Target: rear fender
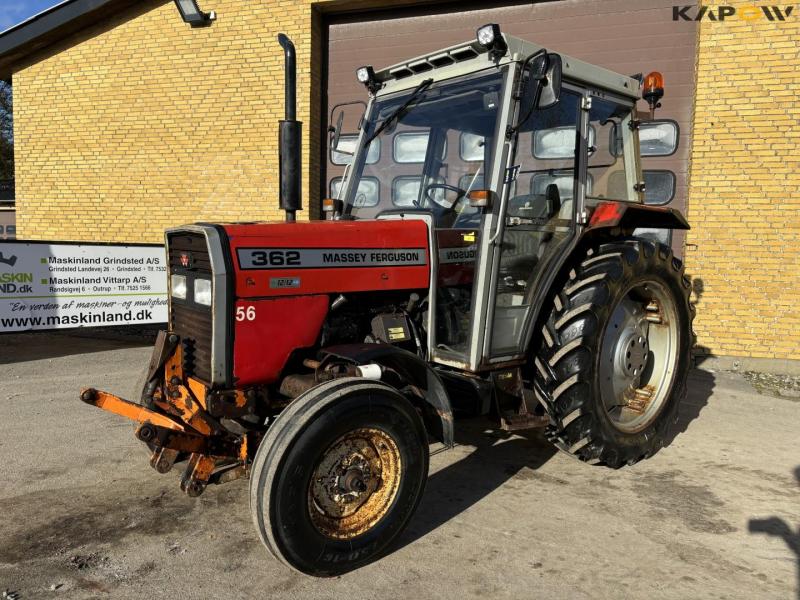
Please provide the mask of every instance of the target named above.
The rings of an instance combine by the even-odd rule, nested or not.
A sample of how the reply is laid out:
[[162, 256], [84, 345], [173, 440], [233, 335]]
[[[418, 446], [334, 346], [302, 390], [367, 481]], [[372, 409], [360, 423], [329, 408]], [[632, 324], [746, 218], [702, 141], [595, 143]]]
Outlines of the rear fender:
[[438, 374], [423, 360], [413, 353], [388, 344], [345, 344], [326, 348], [321, 351], [322, 357], [338, 357], [359, 365], [374, 363], [393, 370], [411, 385], [419, 389], [430, 410], [426, 411], [426, 425], [431, 435], [443, 442], [448, 448], [454, 445], [453, 411], [445, 388]]
[[611, 238], [621, 235], [623, 230], [633, 230], [637, 228], [670, 229], [689, 230], [690, 226], [684, 216], [676, 209], [644, 205], [631, 202], [611, 201], [602, 201], [594, 207], [587, 225], [570, 242], [559, 256], [555, 257], [550, 273], [546, 274], [536, 298], [533, 309], [526, 326], [524, 347], [528, 353], [537, 328], [541, 326], [542, 310], [553, 295], [559, 282], [567, 275], [572, 259], [584, 250], [593, 240]]
[[644, 228], [689, 230], [690, 226], [684, 216], [678, 211], [672, 208], [649, 206], [627, 202], [605, 201], [598, 204], [594, 209], [588, 224], [587, 230], [618, 227], [625, 229]]

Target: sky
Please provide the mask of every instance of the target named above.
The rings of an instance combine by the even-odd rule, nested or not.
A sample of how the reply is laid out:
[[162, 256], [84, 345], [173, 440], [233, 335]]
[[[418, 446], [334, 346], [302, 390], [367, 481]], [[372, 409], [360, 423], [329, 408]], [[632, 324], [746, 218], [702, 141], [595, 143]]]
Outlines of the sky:
[[60, 2], [62, 0], [0, 0], [0, 32], [8, 28], [23, 21], [33, 15]]

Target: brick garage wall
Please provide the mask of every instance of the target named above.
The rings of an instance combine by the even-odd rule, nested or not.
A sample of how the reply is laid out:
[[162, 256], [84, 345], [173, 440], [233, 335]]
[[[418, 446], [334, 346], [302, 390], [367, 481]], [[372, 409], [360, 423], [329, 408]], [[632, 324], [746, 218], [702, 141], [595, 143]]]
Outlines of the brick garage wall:
[[150, 1], [66, 40], [14, 73], [18, 238], [117, 241], [162, 241], [164, 228], [196, 221], [254, 220], [283, 218], [278, 206], [277, 125], [284, 115], [283, 53], [276, 40], [277, 32], [287, 32], [297, 47], [298, 81], [298, 119], [304, 122], [303, 179], [305, 211], [298, 216], [304, 220], [318, 204], [319, 147], [309, 142], [318, 139], [320, 116], [310, 108], [319, 106], [322, 55], [318, 25], [310, 1], [248, 2], [244, 0], [214, 0], [219, 19], [210, 27], [193, 29], [182, 22], [173, 1]]
[[688, 236], [686, 254], [687, 270], [695, 280], [698, 310], [695, 327], [701, 352], [724, 356], [776, 359], [800, 359], [800, 168], [800, 105], [796, 100], [800, 82], [800, 9], [785, 22], [771, 22], [762, 17], [751, 20], [741, 19], [741, 8], [753, 3], [725, 1], [739, 8], [739, 17], [721, 22], [703, 21], [700, 28], [693, 147], [691, 161], [688, 217], [693, 229]]

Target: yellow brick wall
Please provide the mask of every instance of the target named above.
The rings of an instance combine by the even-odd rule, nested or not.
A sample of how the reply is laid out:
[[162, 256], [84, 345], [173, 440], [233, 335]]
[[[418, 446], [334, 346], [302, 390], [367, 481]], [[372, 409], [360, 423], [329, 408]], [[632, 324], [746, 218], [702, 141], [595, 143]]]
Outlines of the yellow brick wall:
[[[194, 221], [278, 219], [277, 121], [283, 116], [283, 56], [275, 36], [283, 30], [296, 42], [298, 56], [298, 118], [304, 122], [304, 206], [318, 204], [319, 138], [323, 39], [315, 0], [280, 0], [276, 2], [214, 1], [219, 18], [210, 28], [192, 29], [180, 20], [172, 1], [147, 0], [139, 8], [78, 34], [33, 60], [14, 74], [18, 238], [121, 241], [161, 241], [163, 228]], [[697, 89], [688, 214], [692, 226], [686, 253], [687, 267], [699, 291], [697, 325], [698, 345], [717, 355], [800, 359], [800, 153], [800, 110], [795, 97], [800, 81], [800, 12], [783, 23], [732, 19], [723, 23], [703, 21], [700, 28]], [[348, 8], [377, 3], [341, 0], [330, 4]]]
[[[744, 20], [740, 18], [717, 22], [703, 21], [700, 28], [693, 146], [691, 160], [688, 218], [693, 228], [687, 238], [686, 265], [699, 292], [695, 325], [699, 345], [715, 355], [763, 358], [800, 359], [800, 166], [800, 105], [796, 99], [800, 83], [800, 12], [784, 22], [771, 22], [763, 18]], [[726, 0], [725, 4], [743, 7], [753, 3]]]
[[197, 221], [283, 219], [278, 207], [277, 126], [284, 113], [283, 53], [276, 40], [277, 32], [286, 32], [296, 44], [298, 72], [298, 119], [304, 122], [304, 210], [297, 218], [308, 219], [309, 205], [318, 205], [319, 149], [309, 141], [318, 139], [319, 115], [310, 108], [319, 106], [321, 40], [310, 0], [282, 0], [275, 2], [248, 2], [244, 0], [214, 0], [219, 19], [210, 27], [193, 29], [182, 22], [173, 1], [149, 0], [134, 9], [70, 38], [51, 51], [36, 57], [13, 75], [15, 101], [16, 181], [19, 238], [118, 241], [161, 241], [166, 227]]

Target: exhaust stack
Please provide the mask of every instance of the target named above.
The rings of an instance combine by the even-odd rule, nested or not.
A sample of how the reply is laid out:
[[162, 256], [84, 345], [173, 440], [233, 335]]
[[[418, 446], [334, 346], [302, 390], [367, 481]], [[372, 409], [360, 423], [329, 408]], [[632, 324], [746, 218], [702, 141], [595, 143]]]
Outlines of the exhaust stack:
[[296, 218], [296, 211], [302, 210], [301, 183], [301, 157], [302, 123], [296, 120], [296, 61], [294, 45], [286, 35], [282, 33], [278, 35], [278, 41], [285, 52], [285, 120], [279, 121], [279, 154], [280, 208], [286, 212], [286, 222], [294, 222]]

